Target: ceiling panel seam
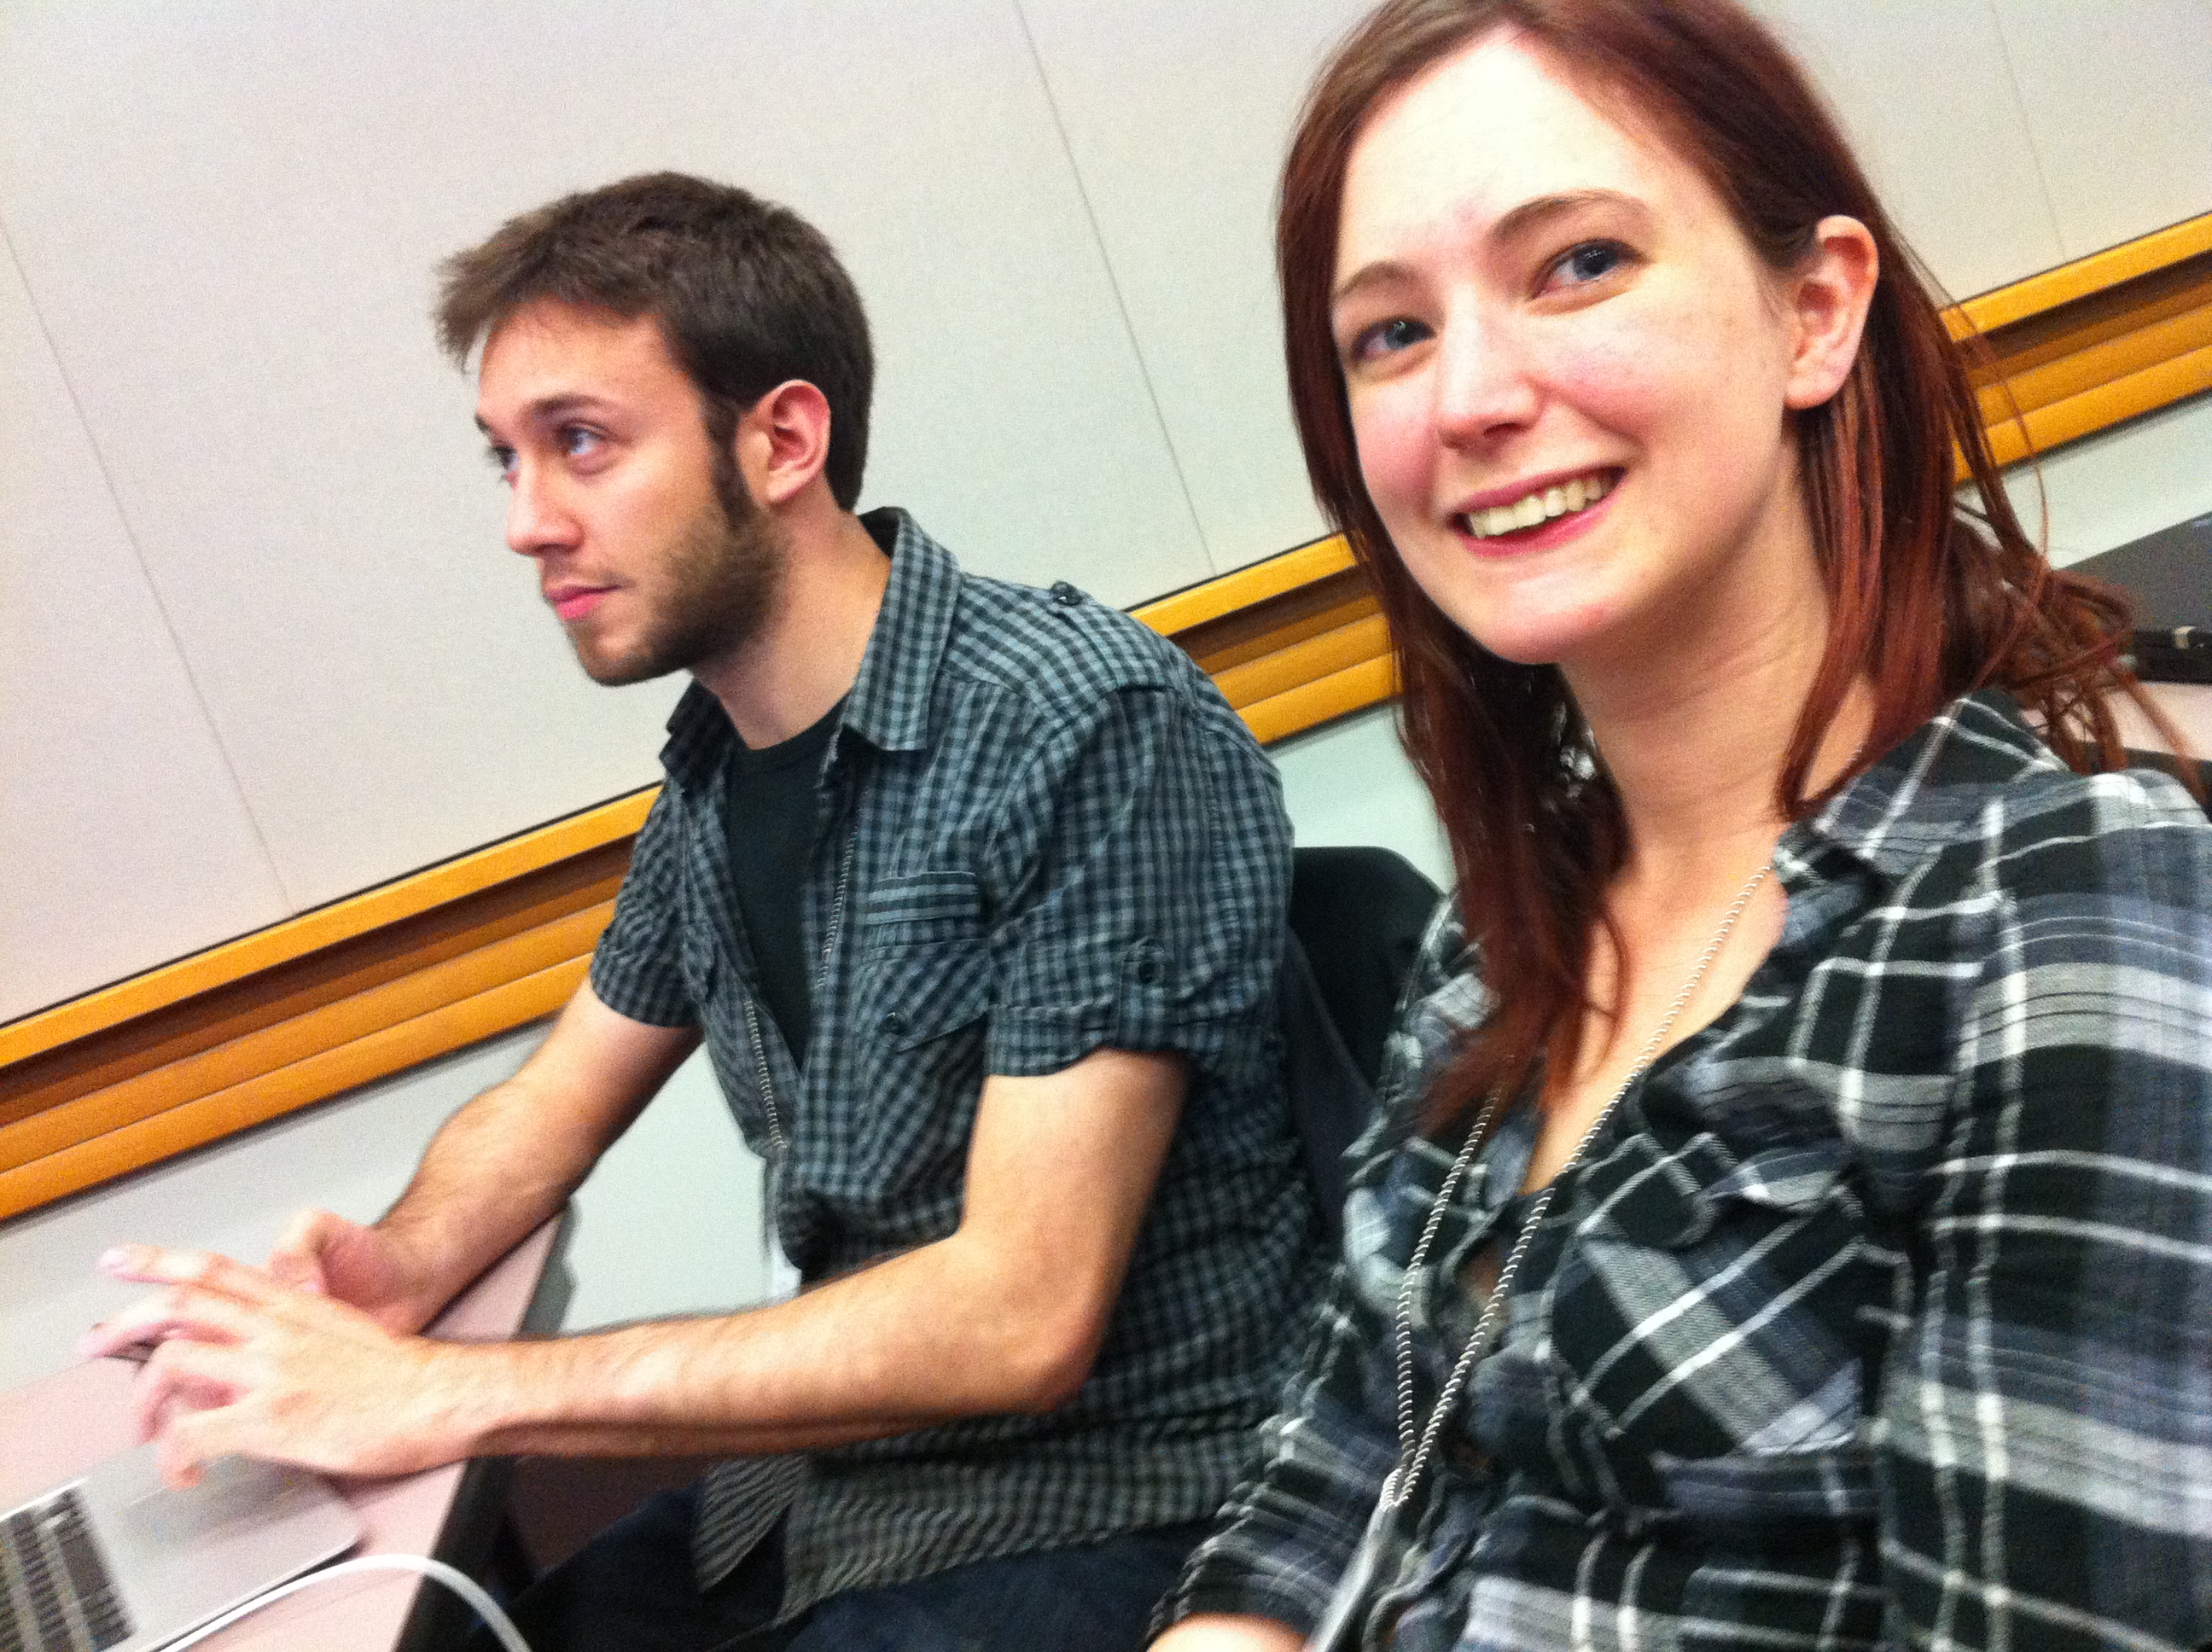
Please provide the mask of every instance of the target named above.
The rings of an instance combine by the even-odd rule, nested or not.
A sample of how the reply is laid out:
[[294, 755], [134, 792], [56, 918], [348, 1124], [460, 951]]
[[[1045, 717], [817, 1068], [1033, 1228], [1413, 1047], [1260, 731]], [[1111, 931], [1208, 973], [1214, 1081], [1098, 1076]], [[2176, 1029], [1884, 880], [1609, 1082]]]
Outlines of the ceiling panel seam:
[[4, 214], [0, 214], [0, 242], [15, 271], [34, 325], [58, 378], [120, 525], [140, 576], [191, 695], [196, 711], [214, 746], [271, 883], [288, 914], [297, 914], [301, 904], [286, 882], [245, 789], [232, 754], [210, 710], [190, 657], [179, 635], [159, 585], [148, 565], [138, 533], [113, 479], [108, 460], [83, 406], [70, 369], [51, 331], [36, 288], [16, 250]]
[[1211, 574], [1224, 573], [1201, 519], [1139, 341], [1107, 241], [1075, 156], [1073, 147], [1046, 67], [1025, 13], [1018, 0], [1009, 0], [1031, 61], [1102, 267], [1182, 498]]

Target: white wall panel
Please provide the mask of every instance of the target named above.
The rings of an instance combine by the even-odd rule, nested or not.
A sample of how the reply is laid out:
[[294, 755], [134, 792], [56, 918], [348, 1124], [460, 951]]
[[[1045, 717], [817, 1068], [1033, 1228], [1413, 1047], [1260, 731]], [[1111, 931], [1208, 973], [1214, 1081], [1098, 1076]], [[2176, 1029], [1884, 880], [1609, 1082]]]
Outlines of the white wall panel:
[[200, 708], [5, 244], [0, 242], [0, 1019], [7, 1019], [285, 915], [281, 891]]
[[1200, 7], [1146, 0], [1102, 7], [1085, 0], [1019, 0], [1209, 548], [1218, 568], [1238, 567], [1313, 538], [1322, 531], [1291, 429], [1272, 255], [1273, 203], [1278, 174], [1300, 100], [1328, 47], [1370, 7], [1362, 0], [1226, 0]]
[[[1103, 9], [1079, 0], [1019, 0], [1214, 562], [1240, 566], [1320, 531], [1289, 422], [1271, 258], [1273, 193], [1298, 102], [1327, 49], [1367, 8], [1362, 0], [1302, 0], [1288, 5], [1231, 0], [1197, 9], [1146, 0]], [[1988, 0], [1882, 0], [1839, 8], [1826, 0], [1756, 0], [1821, 82], [1905, 234], [1954, 295], [1979, 292], [2058, 262], [2063, 255]]]
[[2005, 475], [2015, 509], [2033, 533], [2048, 513], [2048, 549], [2053, 562], [2062, 566], [2212, 512], [2212, 394], [2205, 394], [2146, 416], [2118, 428], [2074, 443], [2041, 459], [2038, 467], [2015, 466]]
[[[78, 1333], [139, 1293], [95, 1272], [94, 1261], [106, 1247], [130, 1240], [212, 1249], [258, 1263], [296, 1209], [315, 1205], [361, 1222], [374, 1219], [399, 1194], [438, 1125], [471, 1096], [511, 1075], [544, 1034], [540, 1024], [525, 1027], [44, 1209], [0, 1223], [0, 1389], [17, 1386], [67, 1366]], [[688, 1062], [599, 1164], [576, 1195], [565, 1256], [574, 1287], [563, 1327], [572, 1330], [652, 1316], [726, 1309], [762, 1300], [772, 1288], [769, 1245], [762, 1218], [762, 1163], [744, 1148], [702, 1055]]]
[[1281, 774], [1285, 805], [1298, 847], [1372, 845], [1396, 850], [1444, 890], [1455, 886], [1449, 843], [1431, 799], [1399, 742], [1394, 704], [1369, 708], [1280, 742], [1269, 751]]
[[836, 239], [874, 307], [882, 362], [871, 497], [907, 501], [973, 566], [1021, 578], [1075, 577], [1118, 603], [1203, 578], [1207, 566], [1016, 15], [992, 0], [914, 11], [865, 4], [439, 5], [422, 0], [313, 9], [255, 0], [156, 9], [120, 1], [10, 10], [0, 31], [0, 203], [137, 539], [295, 905], [325, 900], [649, 780], [670, 684], [609, 694], [581, 680], [522, 562], [499, 548], [500, 500], [468, 425], [471, 388], [436, 357], [425, 321], [434, 261], [554, 194], [666, 166], [742, 181], [798, 206]]
[[[1775, 26], [1827, 95], [1887, 211], [1952, 298], [1970, 296], [2049, 267], [2066, 258], [2046, 199], [1996, 19], [1986, 0], [1752, 0], [1752, 8]], [[2086, 16], [2113, 9], [2064, 0]]]
[[702, 1049], [683, 1065], [617, 1144], [603, 1157], [576, 1194], [568, 1256], [575, 1284], [562, 1328], [579, 1331], [647, 1317], [724, 1311], [781, 1294], [771, 1283], [771, 1245], [764, 1218], [765, 1166], [745, 1145]]
[[2095, 0], [1992, 0], [2068, 258], [2078, 258], [2212, 209], [2212, 4], [2206, 0], [2125, 0], [2125, 3], [2100, 3]]

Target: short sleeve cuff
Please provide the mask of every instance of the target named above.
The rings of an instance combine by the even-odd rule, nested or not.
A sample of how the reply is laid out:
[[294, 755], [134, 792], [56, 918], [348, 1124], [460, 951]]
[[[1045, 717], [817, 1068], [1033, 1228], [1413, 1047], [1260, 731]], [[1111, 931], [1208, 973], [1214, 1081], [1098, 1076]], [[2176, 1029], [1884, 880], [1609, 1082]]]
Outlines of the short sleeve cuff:
[[995, 1007], [991, 1012], [986, 1051], [987, 1071], [1010, 1077], [1039, 1076], [1061, 1071], [1101, 1048], [1181, 1054], [1200, 1070], [1236, 1080], [1250, 1063], [1257, 1035], [1247, 1021], [1194, 1021], [1168, 1007], [1133, 1002], [1127, 997], [1073, 1005]]
[[696, 1025], [700, 1017], [679, 973], [651, 966], [604, 938], [593, 955], [589, 977], [593, 994], [609, 1008], [631, 1020], [655, 1026], [680, 1027]]

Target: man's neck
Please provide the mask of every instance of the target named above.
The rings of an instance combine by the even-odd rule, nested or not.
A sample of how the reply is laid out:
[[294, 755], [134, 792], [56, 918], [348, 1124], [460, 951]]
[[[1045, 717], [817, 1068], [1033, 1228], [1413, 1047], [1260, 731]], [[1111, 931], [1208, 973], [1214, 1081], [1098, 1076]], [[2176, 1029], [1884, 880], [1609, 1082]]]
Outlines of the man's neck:
[[779, 519], [787, 537], [785, 565], [769, 616], [737, 657], [697, 667], [696, 677], [720, 702], [746, 746], [757, 750], [780, 744], [816, 725], [848, 694], [856, 679], [888, 586], [890, 562], [857, 518], [824, 499]]

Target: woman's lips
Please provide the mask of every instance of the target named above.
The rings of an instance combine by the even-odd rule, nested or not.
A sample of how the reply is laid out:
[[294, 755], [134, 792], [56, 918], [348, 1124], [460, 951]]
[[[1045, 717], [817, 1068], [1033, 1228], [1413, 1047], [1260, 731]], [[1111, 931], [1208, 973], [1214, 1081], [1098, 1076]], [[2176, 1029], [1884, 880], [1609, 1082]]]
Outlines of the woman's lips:
[[1551, 517], [1534, 525], [1488, 535], [1471, 532], [1464, 513], [1452, 518], [1455, 536], [1464, 548], [1479, 556], [1498, 558], [1548, 549], [1573, 539], [1590, 529], [1610, 513], [1619, 483], [1616, 479], [1601, 498], [1565, 513]]

